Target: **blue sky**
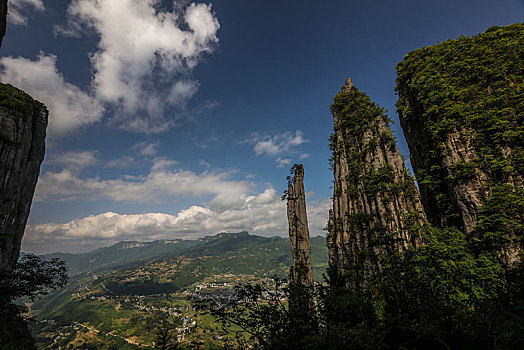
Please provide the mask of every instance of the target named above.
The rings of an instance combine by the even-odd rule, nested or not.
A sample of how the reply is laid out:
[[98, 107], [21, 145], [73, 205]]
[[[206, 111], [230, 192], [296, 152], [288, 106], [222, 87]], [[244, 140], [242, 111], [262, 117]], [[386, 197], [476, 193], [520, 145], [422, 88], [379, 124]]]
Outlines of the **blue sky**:
[[[24, 239], [22, 250], [40, 253], [55, 251], [81, 252], [123, 240], [194, 238], [222, 231], [244, 231], [267, 236], [287, 234], [284, 204], [280, 199], [291, 164], [304, 163], [311, 235], [323, 234], [331, 197], [328, 140], [333, 125], [328, 105], [349, 75], [357, 87], [386, 109], [394, 121], [398, 121], [394, 105], [395, 66], [410, 50], [466, 35], [475, 35], [494, 25], [507, 25], [524, 19], [524, 0], [476, 1], [224, 1], [202, 2], [141, 0], [10, 0], [9, 27], [0, 52], [0, 80], [18, 86], [46, 104], [50, 110], [47, 151]], [[409, 155], [398, 124], [393, 126], [402, 154]]]

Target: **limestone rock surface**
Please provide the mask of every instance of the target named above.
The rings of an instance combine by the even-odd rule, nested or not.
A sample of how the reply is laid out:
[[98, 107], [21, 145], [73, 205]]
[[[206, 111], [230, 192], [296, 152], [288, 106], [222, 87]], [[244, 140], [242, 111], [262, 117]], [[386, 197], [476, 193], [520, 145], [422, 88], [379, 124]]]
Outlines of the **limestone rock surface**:
[[407, 172], [402, 158], [388, 125], [389, 121], [383, 110], [371, 101], [369, 97], [354, 87], [350, 78], [335, 97], [331, 108], [334, 119], [334, 132], [331, 138], [332, 162], [334, 182], [333, 209], [330, 213], [329, 230], [327, 240], [331, 270], [342, 276], [354, 287], [365, 287], [365, 280], [381, 269], [381, 257], [390, 252], [401, 252], [411, 245], [419, 244], [419, 230], [426, 222], [422, 205], [414, 182]]
[[311, 258], [311, 246], [308, 225], [304, 187], [304, 170], [303, 165], [295, 165], [293, 168], [293, 178], [288, 181], [287, 200], [287, 212], [289, 227], [289, 233], [293, 262], [290, 272], [290, 282], [296, 285], [309, 288], [313, 286], [314, 282]]
[[31, 205], [33, 196], [45, 150], [45, 139], [48, 120], [48, 112], [45, 106], [20, 90], [7, 84], [0, 84], [0, 269], [11, 269], [17, 261], [19, 255], [20, 247]]
[[505, 27], [492, 27], [485, 32], [470, 38], [463, 37], [412, 51], [398, 64], [397, 91], [399, 96], [397, 107], [401, 124], [411, 153], [411, 162], [419, 183], [422, 200], [429, 220], [436, 226], [454, 225], [469, 234], [475, 230], [481, 209], [492, 194], [496, 184], [507, 184], [522, 189], [524, 182], [523, 114], [524, 106], [524, 82], [522, 72], [524, 68], [524, 24], [516, 24]]

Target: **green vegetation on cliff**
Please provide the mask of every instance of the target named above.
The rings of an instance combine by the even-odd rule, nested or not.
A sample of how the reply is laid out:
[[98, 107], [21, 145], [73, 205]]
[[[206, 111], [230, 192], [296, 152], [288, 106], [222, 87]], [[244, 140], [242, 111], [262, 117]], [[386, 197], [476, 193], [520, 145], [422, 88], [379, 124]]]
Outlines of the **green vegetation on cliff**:
[[407, 171], [389, 126], [391, 122], [384, 110], [371, 100], [367, 95], [356, 88], [349, 77], [346, 83], [336, 95], [330, 108], [334, 119], [334, 131], [330, 139], [330, 147], [333, 153], [331, 163], [334, 174], [333, 214], [328, 227], [329, 231], [328, 242], [331, 264], [335, 267], [332, 271], [347, 277], [346, 283], [365, 287], [367, 279], [382, 269], [383, 256], [388, 252], [405, 250], [409, 245], [416, 244], [420, 237], [420, 229], [426, 222], [413, 178]]
[[[463, 36], [456, 40], [448, 40], [442, 43], [410, 52], [398, 65], [397, 92], [404, 87], [412, 98], [408, 99], [400, 99], [397, 105], [399, 113], [406, 119], [415, 118], [422, 118], [436, 146], [445, 139], [448, 134], [459, 129], [470, 129], [475, 139], [474, 146], [479, 158], [462, 163], [462, 176], [467, 177], [477, 168], [487, 169], [492, 177], [500, 178], [522, 172], [524, 165], [524, 147], [522, 141], [524, 137], [523, 121], [524, 117], [524, 24], [515, 24], [507, 27], [492, 27], [482, 34], [469, 38]], [[504, 145], [511, 149], [511, 155], [502, 154]]]
[[[474, 37], [462, 37], [410, 52], [397, 66], [398, 73], [396, 90], [399, 94], [397, 109], [413, 156], [415, 152], [414, 166], [423, 197], [434, 197], [436, 201], [428, 200], [428, 205], [439, 206], [437, 216], [447, 217], [444, 221], [459, 226], [466, 225], [459, 216], [459, 205], [450, 193], [449, 188], [476, 178], [485, 189], [478, 190], [489, 196], [489, 188], [496, 183], [513, 182], [524, 175], [524, 24], [517, 23], [506, 27], [493, 27]], [[417, 141], [419, 147], [418, 152], [423, 154], [416, 155]]]
[[344, 89], [343, 87], [342, 91], [336, 94], [330, 107], [331, 112], [337, 116], [337, 125], [334, 131], [342, 130], [352, 138], [359, 139], [363, 136], [366, 130], [378, 127], [377, 117], [381, 117], [387, 125], [391, 122], [384, 109], [374, 103], [367, 95], [356, 88]]
[[[379, 193], [397, 194], [402, 193], [409, 197], [416, 196], [413, 178], [405, 171], [402, 177], [404, 181], [396, 181], [394, 171], [391, 164], [384, 163], [378, 168], [370, 167], [366, 169], [365, 165], [367, 161], [366, 156], [368, 151], [372, 151], [375, 147], [379, 147], [386, 153], [396, 150], [396, 141], [389, 128], [391, 121], [384, 109], [376, 104], [364, 93], [354, 87], [348, 90], [344, 88], [336, 94], [330, 107], [331, 112], [336, 116], [334, 131], [330, 138], [330, 148], [333, 154], [331, 161], [332, 166], [337, 158], [346, 150], [346, 155], [348, 166], [348, 183], [363, 181], [365, 195], [373, 196]], [[350, 185], [349, 194], [353, 199], [360, 195], [356, 187]], [[337, 139], [337, 133], [340, 133], [343, 140]]]
[[0, 83], [0, 107], [4, 107], [18, 112], [25, 118], [38, 108], [46, 108], [42, 103], [34, 99], [23, 91], [9, 84], [4, 84]]

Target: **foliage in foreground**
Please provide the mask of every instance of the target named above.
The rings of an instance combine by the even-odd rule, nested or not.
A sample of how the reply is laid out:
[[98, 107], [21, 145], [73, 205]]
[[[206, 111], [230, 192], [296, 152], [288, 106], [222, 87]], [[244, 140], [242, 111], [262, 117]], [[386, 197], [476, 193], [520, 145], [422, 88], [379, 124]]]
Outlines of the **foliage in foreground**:
[[[308, 305], [310, 300], [307, 290], [296, 286], [292, 287], [287, 286], [287, 281], [275, 277], [266, 284], [242, 284], [234, 287], [232, 294], [226, 295], [211, 295], [207, 298], [194, 302], [193, 306], [200, 311], [208, 311], [219, 320], [228, 331], [234, 334], [234, 340], [230, 340], [229, 347], [237, 349], [251, 348], [262, 349], [316, 349], [310, 344], [318, 344], [318, 321], [315, 313], [311, 313], [303, 307], [297, 307], [297, 304], [303, 306]], [[295, 307], [289, 308], [288, 299], [295, 297]], [[313, 318], [304, 316], [308, 314], [312, 314]]]
[[165, 327], [162, 327], [157, 329], [154, 348], [161, 350], [176, 350], [180, 349], [179, 343], [175, 340], [173, 335], [169, 328]]
[[247, 344], [256, 349], [376, 349], [384, 348], [403, 349], [438, 348], [512, 349], [524, 347], [524, 288], [522, 265], [509, 270], [504, 269], [494, 254], [474, 252], [464, 233], [454, 228], [440, 229], [427, 226], [424, 233], [424, 245], [417, 250], [413, 249], [390, 256], [384, 270], [376, 273], [370, 285], [364, 291], [345, 288], [344, 277], [331, 273], [325, 284], [317, 284], [315, 291], [316, 304], [311, 317], [303, 318], [308, 312], [292, 312], [283, 298], [309, 298], [306, 294], [299, 295], [283, 285], [283, 281], [276, 280], [275, 287], [270, 289], [263, 285], [243, 285], [236, 287], [232, 296], [214, 297], [198, 302], [196, 307], [211, 312], [232, 333], [238, 332], [247, 336]]
[[27, 298], [32, 301], [54, 290], [61, 288], [68, 282], [67, 269], [64, 262], [58, 259], [53, 259], [49, 261], [44, 261], [34, 255], [30, 254], [21, 258], [13, 271], [0, 270], [0, 349], [36, 349], [34, 342], [28, 327], [28, 321], [21, 315], [28, 310], [18, 302], [21, 298]]

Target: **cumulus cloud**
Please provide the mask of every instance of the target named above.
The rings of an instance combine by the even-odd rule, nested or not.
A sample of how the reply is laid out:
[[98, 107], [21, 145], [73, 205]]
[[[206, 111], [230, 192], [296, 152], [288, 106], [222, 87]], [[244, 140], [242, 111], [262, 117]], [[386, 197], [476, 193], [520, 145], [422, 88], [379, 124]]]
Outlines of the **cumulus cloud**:
[[27, 25], [28, 19], [27, 12], [32, 11], [30, 10], [44, 11], [45, 9], [43, 2], [43, 0], [9, 0], [8, 7], [8, 15], [7, 19], [9, 24], [16, 25]]
[[83, 178], [71, 170], [67, 168], [57, 172], [48, 171], [40, 177], [35, 194], [35, 201], [65, 201], [82, 199], [90, 201], [104, 199], [116, 201], [145, 202], [156, 202], [179, 196], [211, 197], [208, 204], [219, 211], [241, 206], [253, 185], [246, 181], [240, 181], [230, 180], [231, 172], [203, 172], [199, 174], [185, 170], [172, 169], [176, 162], [165, 158], [155, 158], [148, 174], [137, 176], [126, 175], [115, 179], [101, 179], [97, 177]]
[[158, 146], [158, 142], [154, 143], [141, 142], [134, 145], [133, 145], [132, 149], [136, 151], [139, 155], [144, 156], [152, 156], [156, 155]]
[[282, 168], [289, 166], [291, 163], [291, 159], [287, 158], [283, 158], [285, 159], [279, 157], [279, 158], [276, 159], [277, 167]]
[[123, 156], [107, 161], [104, 167], [109, 168], [126, 168], [131, 166], [135, 164], [135, 160], [133, 157], [129, 156]]
[[199, 165], [206, 168], [211, 168], [211, 165], [206, 161], [202, 159], [200, 160], [199, 161]]
[[294, 133], [290, 131], [273, 135], [261, 135], [257, 133], [253, 134], [251, 138], [242, 142], [243, 143], [250, 143], [254, 145], [253, 149], [256, 155], [262, 155], [275, 156], [281, 154], [293, 152], [296, 153], [296, 147], [309, 141], [304, 138], [302, 131], [298, 130]]
[[[104, 110], [111, 113], [111, 124], [129, 131], [148, 133], [162, 132], [175, 125], [176, 119], [188, 117], [187, 103], [198, 90], [199, 82], [191, 78], [191, 72], [199, 63], [203, 54], [212, 52], [218, 41], [217, 33], [220, 25], [212, 10], [210, 5], [193, 3], [187, 6], [175, 6], [176, 10], [170, 12], [161, 10], [161, 0], [73, 0], [68, 7], [69, 26], [55, 28], [55, 33], [66, 35], [79, 36], [85, 32], [95, 32], [99, 39], [96, 50], [90, 54], [93, 74], [89, 93], [66, 81], [56, 67], [56, 56], [41, 53], [36, 61], [20, 57], [7, 57], [0, 60], [3, 70], [0, 74], [0, 79], [21, 88], [46, 104], [50, 110], [51, 121], [49, 129], [51, 133], [63, 134], [101, 120]], [[10, 0], [11, 20], [23, 25], [28, 20], [18, 10], [30, 7], [40, 10], [44, 9], [42, 0]], [[206, 102], [206, 108], [213, 102]]]
[[[268, 188], [263, 192], [256, 195], [246, 196], [239, 207], [221, 211], [199, 206], [192, 206], [174, 215], [163, 213], [148, 213], [127, 215], [110, 212], [77, 219], [64, 224], [40, 224], [27, 226], [24, 238], [24, 249], [32, 250], [37, 249], [39, 253], [55, 251], [59, 247], [67, 251], [84, 251], [104, 245], [112, 244], [122, 240], [191, 239], [219, 232], [237, 232], [243, 230], [256, 234], [269, 236], [278, 235], [287, 235], [287, 222], [285, 204], [279, 197], [274, 189]], [[321, 234], [326, 225], [330, 201], [324, 201], [308, 202], [308, 216], [311, 235]]]
[[198, 64], [202, 54], [211, 52], [218, 41], [217, 32], [220, 26], [212, 10], [210, 5], [193, 3], [180, 11], [165, 12], [159, 9], [161, 4], [160, 0], [73, 0], [68, 9], [70, 27], [60, 32], [77, 34], [82, 31], [89, 30], [96, 32], [100, 38], [97, 49], [91, 56], [91, 62], [94, 69], [93, 84], [99, 99], [117, 106], [117, 111], [113, 120], [124, 129], [142, 132], [161, 132], [173, 125], [174, 120], [164, 116], [166, 105], [183, 109], [187, 101], [196, 93], [199, 83], [189, 78], [188, 74]]
[[309, 158], [310, 154], [306, 153], [302, 153], [299, 158], [301, 159], [305, 159]]
[[50, 164], [58, 165], [68, 169], [74, 172], [77, 172], [87, 167], [95, 166], [98, 162], [96, 151], [88, 150], [75, 150], [51, 156], [48, 162]]
[[62, 74], [58, 72], [56, 65], [57, 56], [47, 55], [41, 53], [35, 61], [23, 58], [4, 57], [0, 59], [0, 64], [3, 68], [0, 72], [0, 81], [8, 82], [20, 88], [36, 99], [44, 103], [49, 108], [49, 123], [48, 132], [52, 135], [67, 133], [82, 126], [89, 125], [100, 120], [104, 111], [103, 106], [94, 98], [74, 85], [66, 81]]

